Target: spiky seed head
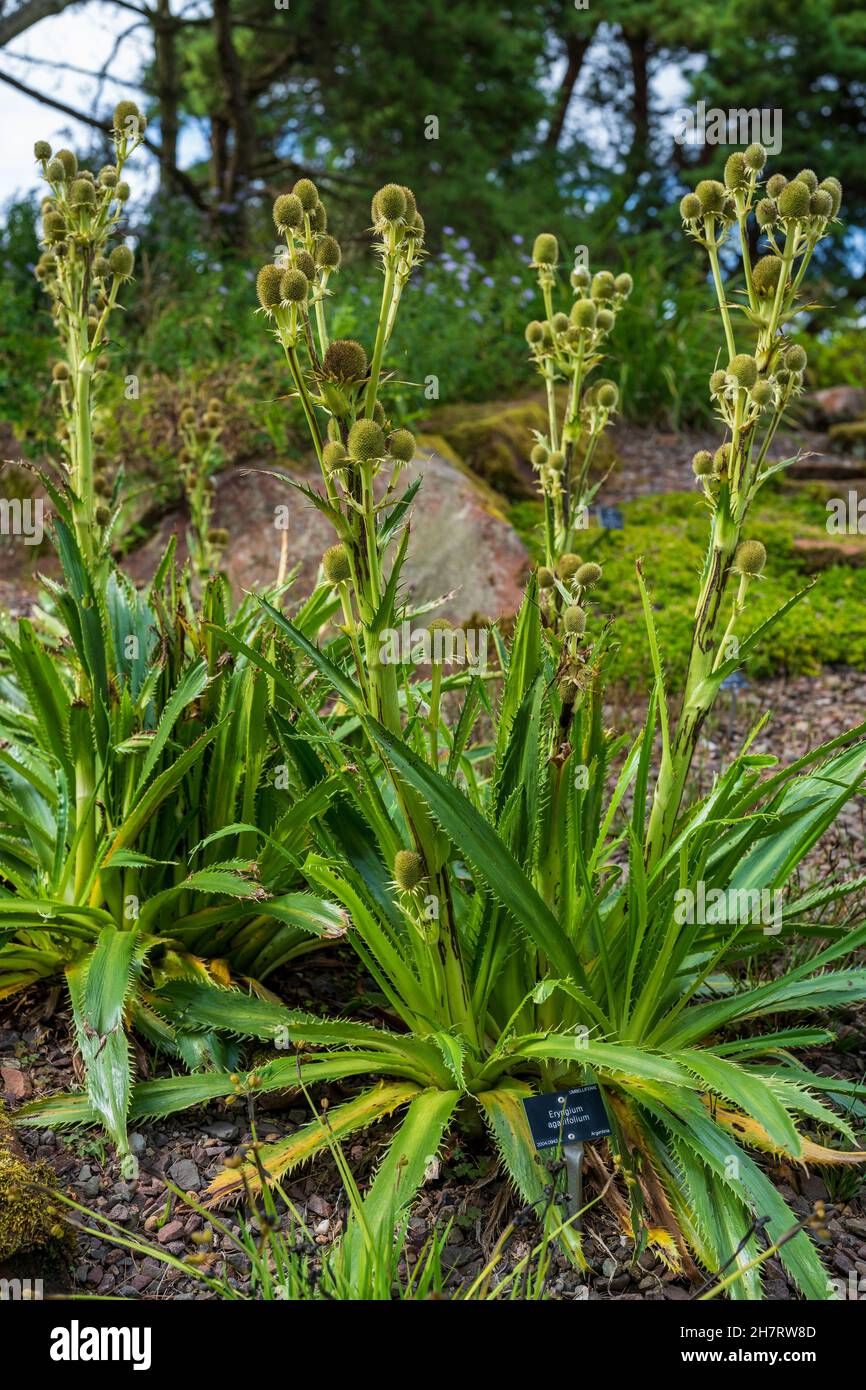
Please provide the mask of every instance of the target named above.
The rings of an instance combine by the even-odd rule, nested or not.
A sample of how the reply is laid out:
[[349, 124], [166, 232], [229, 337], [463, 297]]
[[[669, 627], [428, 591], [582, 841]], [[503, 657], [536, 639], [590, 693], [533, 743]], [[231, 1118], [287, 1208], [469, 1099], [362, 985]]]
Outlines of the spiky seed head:
[[371, 461], [383, 458], [386, 452], [386, 445], [384, 433], [380, 424], [371, 419], [362, 419], [355, 422], [349, 434], [348, 441], [349, 452], [353, 458], [363, 461]]
[[721, 396], [725, 391], [727, 384], [727, 373], [722, 369], [717, 369], [711, 375], [709, 381], [710, 392], [714, 396]]
[[539, 566], [537, 573], [537, 580], [539, 589], [548, 589], [554, 586], [555, 579], [553, 571], [548, 566]]
[[310, 213], [315, 209], [319, 201], [319, 195], [315, 184], [309, 178], [302, 178], [295, 183], [292, 189], [292, 194], [299, 200], [304, 211]]
[[313, 282], [316, 278], [316, 265], [312, 255], [304, 249], [297, 251], [295, 259], [295, 265], [304, 275], [308, 281]]
[[70, 375], [67, 363], [59, 361], [52, 366], [52, 376], [54, 381], [58, 382], [68, 380]]
[[46, 167], [46, 176], [51, 183], [58, 183], [64, 181], [66, 177], [66, 172], [63, 164], [61, 160], [55, 157], [50, 160]]
[[392, 182], [382, 187], [376, 195], [376, 199], [379, 215], [383, 220], [393, 223], [398, 221], [404, 217], [407, 207], [406, 197], [403, 188], [399, 185]]
[[373, 414], [372, 419], [384, 429], [386, 422], [386, 416], [384, 408], [381, 401], [377, 400], [374, 405]]
[[724, 169], [724, 183], [727, 188], [733, 190], [746, 187], [748, 183], [748, 172], [743, 152], [734, 152], [727, 159]]
[[218, 527], [211, 527], [207, 532], [207, 539], [210, 544], [217, 548], [223, 549], [228, 545], [230, 538], [230, 533], [226, 528]]
[[599, 406], [607, 410], [615, 409], [618, 403], [619, 397], [619, 390], [615, 383], [608, 381], [597, 384], [596, 395], [596, 400]]
[[616, 293], [624, 297], [629, 296], [633, 289], [633, 277], [627, 272], [623, 272], [615, 277], [615, 285]]
[[564, 471], [565, 465], [565, 456], [561, 451], [557, 450], [550, 453], [547, 460], [547, 467], [554, 473], [560, 473]]
[[767, 559], [765, 546], [759, 540], [746, 540], [738, 547], [735, 558], [734, 569], [741, 574], [751, 577], [757, 577], [762, 573]]
[[795, 181], [802, 183], [807, 187], [810, 193], [813, 193], [818, 189], [819, 183], [817, 176], [813, 170], [807, 168], [800, 171], [795, 177]]
[[315, 250], [315, 256], [316, 264], [321, 268], [330, 270], [340, 268], [342, 252], [339, 243], [333, 236], [325, 235], [318, 240]]
[[810, 211], [811, 215], [823, 218], [827, 218], [833, 215], [833, 199], [831, 194], [828, 190], [820, 189], [811, 195], [810, 202]]
[[278, 196], [273, 205], [273, 219], [277, 230], [283, 232], [300, 228], [303, 222], [303, 207], [297, 195], [289, 193]]
[[615, 315], [612, 310], [605, 308], [600, 308], [597, 313], [596, 322], [596, 327], [600, 333], [607, 333], [613, 328], [615, 321]]
[[78, 208], [91, 207], [95, 205], [95, 192], [93, 184], [89, 180], [82, 178], [78, 178], [72, 183], [69, 194], [69, 206]]
[[101, 187], [114, 188], [118, 181], [116, 169], [112, 166], [106, 165], [99, 171], [98, 178], [98, 182]]
[[394, 879], [398, 887], [405, 892], [411, 892], [420, 884], [424, 876], [425, 865], [422, 856], [414, 850], [400, 850], [395, 857], [393, 867]]
[[572, 271], [570, 277], [570, 281], [572, 288], [576, 291], [586, 289], [591, 284], [591, 278], [590, 273], [586, 267], [582, 266], [577, 266]]
[[127, 134], [131, 133], [136, 136], [145, 130], [145, 119], [136, 103], [130, 100], [122, 100], [115, 107], [113, 117], [113, 129], [120, 134]]
[[716, 450], [713, 459], [714, 473], [721, 473], [726, 470], [730, 460], [731, 448], [730, 444], [724, 444]]
[[769, 178], [766, 185], [766, 194], [772, 199], [777, 200], [780, 194], [787, 184], [788, 181], [786, 177], [780, 173], [776, 173]]
[[43, 216], [43, 230], [45, 240], [52, 244], [63, 241], [65, 234], [65, 222], [61, 213], [54, 211], [50, 211]]
[[77, 158], [73, 151], [64, 148], [57, 151], [56, 157], [63, 166], [65, 178], [69, 180], [74, 179], [77, 173], [78, 167], [78, 163]]
[[571, 324], [567, 314], [563, 312], [557, 312], [553, 317], [551, 323], [551, 327], [553, 334], [558, 336], [566, 332]]
[[323, 362], [324, 373], [329, 379], [337, 381], [354, 381], [363, 379], [366, 375], [368, 366], [366, 352], [360, 343], [352, 339], [336, 339], [330, 343], [326, 350]]
[[597, 304], [591, 299], [576, 299], [573, 304], [570, 313], [571, 322], [578, 328], [590, 330], [595, 326], [597, 315]]
[[570, 552], [566, 552], [557, 560], [556, 567], [557, 576], [564, 581], [568, 581], [573, 578], [582, 565], [582, 559], [578, 554]]
[[343, 444], [334, 441], [330, 441], [323, 447], [322, 460], [325, 470], [330, 473], [344, 466], [347, 462], [347, 458]]
[[787, 184], [778, 197], [778, 203], [780, 214], [783, 219], [794, 220], [808, 216], [811, 192], [807, 184], [801, 180], [797, 179]]
[[574, 575], [575, 582], [582, 587], [586, 588], [591, 587], [598, 583], [602, 576], [602, 567], [594, 562], [587, 562], [581, 565]]
[[757, 379], [758, 370], [755, 358], [748, 354], [737, 354], [728, 364], [728, 375], [734, 379], [740, 388], [750, 389]]
[[800, 344], [794, 344], [789, 347], [785, 353], [784, 360], [786, 368], [791, 371], [802, 372], [805, 368], [808, 360], [806, 351]]
[[280, 282], [280, 295], [283, 300], [297, 304], [305, 302], [307, 298], [309, 287], [308, 279], [301, 269], [290, 267], [283, 271]]
[[349, 580], [351, 576], [351, 568], [349, 556], [346, 546], [342, 542], [328, 548], [323, 554], [321, 563], [325, 577], [330, 583], [335, 585]]
[[704, 214], [719, 214], [724, 210], [726, 195], [725, 185], [716, 180], [709, 179], [700, 181], [696, 187], [695, 193], [700, 203], [701, 209]]
[[549, 452], [546, 446], [541, 443], [537, 443], [532, 449], [530, 453], [530, 461], [536, 468], [540, 468], [546, 465], [549, 457]]
[[780, 367], [775, 374], [776, 383], [783, 388], [787, 386], [791, 380], [792, 376], [791, 372], [786, 367]]
[[683, 221], [690, 222], [697, 220], [702, 215], [702, 206], [699, 197], [694, 193], [688, 193], [680, 200], [680, 214]]
[[586, 616], [584, 611], [579, 605], [571, 605], [564, 610], [563, 617], [563, 623], [565, 631], [568, 635], [583, 635], [586, 625]]
[[401, 428], [391, 433], [388, 438], [387, 445], [389, 456], [403, 463], [410, 463], [414, 457], [416, 446], [415, 437], [409, 429]]
[[417, 204], [414, 194], [410, 188], [404, 185], [400, 185], [401, 191], [403, 192], [406, 206], [403, 216], [407, 224], [412, 224], [418, 216]]
[[41, 140], [37, 140], [34, 145], [34, 156], [39, 161], [46, 161], [50, 159], [52, 154], [52, 147], [47, 141]]
[[753, 267], [752, 276], [753, 284], [758, 294], [764, 296], [775, 294], [783, 264], [781, 259], [774, 255], [767, 255], [758, 260]]
[[615, 278], [610, 271], [599, 271], [592, 278], [591, 292], [593, 300], [606, 300], [612, 298], [616, 292], [615, 283]]
[[257, 274], [256, 285], [257, 295], [262, 308], [269, 312], [279, 305], [282, 297], [280, 287], [283, 274], [283, 270], [271, 262], [261, 268]]
[[771, 402], [773, 394], [773, 389], [771, 383], [765, 379], [759, 379], [750, 390], [750, 398], [758, 407], [762, 409]]
[[755, 142], [748, 146], [743, 155], [743, 159], [747, 169], [754, 172], [761, 172], [766, 164], [767, 158], [767, 152], [762, 144]]
[[544, 329], [542, 323], [537, 320], [533, 320], [527, 326], [525, 330], [525, 337], [528, 344], [535, 345], [541, 342], [544, 336]]
[[772, 226], [778, 221], [779, 215], [778, 208], [774, 200], [770, 198], [763, 198], [758, 203], [756, 207], [756, 217], [758, 225], [761, 229]]
[[713, 458], [709, 451], [705, 450], [699, 450], [694, 455], [692, 461], [692, 466], [695, 476], [701, 478], [711, 475], [713, 471]]
[[121, 279], [129, 279], [132, 275], [134, 267], [134, 255], [131, 249], [125, 244], [120, 244], [112, 249], [108, 258], [108, 262], [111, 273]]
[[536, 237], [533, 248], [533, 261], [535, 265], [550, 267], [557, 265], [559, 257], [558, 241], [555, 235], [548, 233], [542, 233]]
[[832, 201], [832, 216], [837, 217], [841, 205], [843, 189], [839, 180], [831, 176], [821, 182], [819, 188], [830, 193]]
[[327, 211], [324, 204], [320, 200], [309, 215], [310, 219], [310, 224], [312, 231], [318, 234], [323, 234], [327, 231], [328, 221]]
[[124, 181], [120, 181], [115, 188], [115, 198], [121, 202], [125, 202], [129, 199], [131, 192], [130, 185]]

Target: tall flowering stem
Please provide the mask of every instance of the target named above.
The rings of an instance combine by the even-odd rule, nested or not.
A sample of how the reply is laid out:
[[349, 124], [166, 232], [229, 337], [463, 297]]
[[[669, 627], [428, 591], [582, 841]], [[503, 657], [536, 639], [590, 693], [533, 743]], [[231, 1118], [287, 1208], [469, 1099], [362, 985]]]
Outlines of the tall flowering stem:
[[[721, 683], [747, 652], [749, 639], [736, 633], [751, 582], [760, 578], [766, 556], [760, 541], [741, 541], [751, 503], [762, 484], [792, 460], [769, 463], [769, 451], [789, 403], [802, 392], [807, 353], [801, 346], [789, 342], [784, 329], [803, 309], [798, 292], [814, 251], [839, 214], [842, 185], [832, 176], [820, 183], [814, 171], [803, 170], [791, 180], [778, 173], [763, 182], [767, 155], [762, 146], [755, 144], [728, 157], [723, 182], [706, 179], [682, 200], [680, 210], [687, 233], [707, 252], [724, 334], [727, 365], [712, 372], [708, 387], [726, 438], [714, 454], [702, 450], [693, 457], [693, 469], [713, 518], [694, 621], [692, 642], [681, 710], [674, 734], [665, 744], [660, 773], [655, 789], [646, 845], [648, 863], [655, 864], [671, 841], [700, 731]], [[719, 252], [737, 233], [744, 285], [731, 303], [729, 285], [723, 278]], [[753, 265], [750, 250], [749, 223], [753, 217], [767, 245]], [[726, 594], [732, 573], [738, 577], [737, 595], [726, 612]], [[735, 327], [748, 335], [748, 351], [740, 351], [736, 342]]]

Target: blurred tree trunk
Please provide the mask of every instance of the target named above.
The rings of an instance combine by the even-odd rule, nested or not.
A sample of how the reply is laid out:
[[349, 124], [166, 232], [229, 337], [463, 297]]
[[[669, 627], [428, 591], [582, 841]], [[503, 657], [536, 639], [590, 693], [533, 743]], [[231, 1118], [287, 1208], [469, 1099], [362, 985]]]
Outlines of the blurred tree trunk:
[[648, 34], [644, 31], [630, 31], [626, 27], [623, 34], [629, 53], [633, 87], [631, 105], [632, 129], [632, 139], [626, 162], [629, 173], [635, 178], [650, 168], [650, 91], [649, 64], [651, 45]]
[[159, 159], [160, 169], [160, 189], [163, 194], [170, 192], [176, 181], [179, 117], [178, 110], [179, 96], [177, 62], [177, 22], [171, 13], [170, 0], [157, 0], [157, 5], [151, 21], [154, 33], [156, 81], [156, 95], [158, 104], [161, 138]]
[[583, 63], [584, 57], [595, 34], [592, 33], [586, 37], [570, 34], [565, 38], [566, 67], [556, 101], [556, 105], [545, 140], [546, 147], [552, 150], [557, 149], [563, 132], [573, 94]]
[[213, 26], [219, 83], [219, 103], [211, 118], [212, 178], [215, 195], [214, 213], [218, 220], [217, 229], [223, 241], [244, 244], [246, 228], [245, 203], [255, 145], [252, 118], [240, 60], [233, 39], [230, 0], [213, 0]]

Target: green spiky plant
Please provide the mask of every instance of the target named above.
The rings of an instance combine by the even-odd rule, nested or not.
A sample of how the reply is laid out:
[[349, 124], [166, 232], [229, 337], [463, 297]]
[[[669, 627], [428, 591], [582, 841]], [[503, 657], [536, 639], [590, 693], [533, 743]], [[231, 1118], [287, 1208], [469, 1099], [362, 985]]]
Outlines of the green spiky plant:
[[[373, 350], [326, 341], [327, 296], [317, 258], [324, 214], [307, 184], [277, 203], [276, 218], [287, 229], [288, 265], [265, 268], [259, 279], [260, 302], [274, 323], [323, 468], [323, 490], [307, 494], [332, 519], [338, 539], [323, 568], [341, 603], [341, 633], [325, 649], [264, 599], [263, 611], [308, 667], [303, 679], [293, 678], [264, 652], [250, 654], [292, 716], [281, 744], [301, 796], [330, 785], [333, 815], [310, 814], [315, 850], [302, 861], [304, 880], [349, 917], [348, 939], [376, 983], [390, 1026], [297, 1013], [271, 1000], [216, 991], [191, 978], [167, 980], [150, 993], [152, 1010], [169, 1027], [255, 1036], [276, 1046], [274, 1057], [251, 1070], [159, 1079], [135, 1086], [130, 1113], [139, 1121], [196, 1103], [366, 1076], [373, 1083], [330, 1111], [327, 1135], [318, 1121], [260, 1152], [248, 1170], [227, 1169], [211, 1187], [216, 1202], [275, 1178], [373, 1121], [406, 1111], [363, 1209], [369, 1230], [391, 1229], [411, 1201], [448, 1125], [486, 1123], [515, 1185], [530, 1204], [542, 1200], [546, 1173], [534, 1154], [521, 1102], [529, 1094], [594, 1079], [601, 1085], [613, 1128], [612, 1159], [625, 1185], [608, 1189], [621, 1217], [685, 1268], [725, 1269], [736, 1250], [733, 1296], [761, 1296], [757, 1216], [777, 1242], [796, 1223], [762, 1166], [765, 1154], [830, 1165], [860, 1162], [863, 1154], [816, 1144], [808, 1129], [818, 1125], [854, 1144], [843, 1109], [862, 1088], [809, 1071], [793, 1055], [830, 1039], [824, 1012], [866, 997], [866, 970], [845, 963], [866, 933], [842, 914], [862, 879], [791, 888], [798, 867], [866, 776], [866, 725], [813, 751], [784, 770], [751, 751], [761, 720], [708, 795], [672, 819], [661, 841], [650, 836], [654, 735], [670, 746], [668, 700], [647, 588], [639, 574], [656, 677], [642, 732], [631, 742], [606, 730], [600, 680], [608, 634], [568, 633], [569, 673], [541, 620], [533, 576], [509, 648], [495, 635], [503, 682], [492, 742], [479, 742], [476, 726], [487, 686], [477, 673], [464, 682], [456, 718], [445, 718], [433, 686], [404, 655], [386, 661], [382, 637], [405, 616], [400, 577], [416, 480], [401, 494], [392, 479], [412, 452], [388, 425], [378, 394], [388, 386], [382, 367], [403, 280], [420, 251], [417, 215], [406, 189], [382, 189], [373, 208], [386, 285]], [[802, 1232], [780, 1246], [779, 1256], [807, 1297], [827, 1297], [827, 1279], [809, 1237]], [[772, 922], [752, 913], [683, 915], [683, 900], [703, 894], [779, 906]], [[59, 1097], [23, 1112], [45, 1125], [93, 1122], [87, 1097]], [[794, 936], [811, 944], [796, 963], [761, 974], [761, 963]], [[760, 555], [752, 550], [738, 567], [751, 583]], [[575, 1261], [584, 1257], [571, 1230], [560, 1235]], [[760, 634], [739, 643], [742, 660]]]

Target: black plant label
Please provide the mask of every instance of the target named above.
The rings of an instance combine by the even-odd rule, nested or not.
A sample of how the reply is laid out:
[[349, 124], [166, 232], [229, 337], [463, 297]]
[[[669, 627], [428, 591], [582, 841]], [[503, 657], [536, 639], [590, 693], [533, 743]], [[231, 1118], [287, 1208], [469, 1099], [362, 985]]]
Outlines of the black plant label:
[[606, 1137], [612, 1133], [601, 1092], [597, 1085], [588, 1085], [524, 1098], [523, 1104], [536, 1149], [541, 1150]]

